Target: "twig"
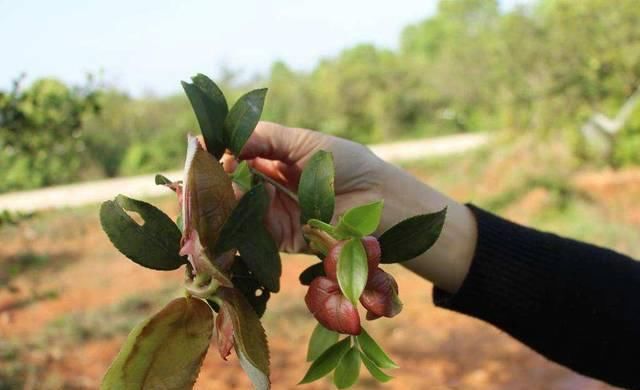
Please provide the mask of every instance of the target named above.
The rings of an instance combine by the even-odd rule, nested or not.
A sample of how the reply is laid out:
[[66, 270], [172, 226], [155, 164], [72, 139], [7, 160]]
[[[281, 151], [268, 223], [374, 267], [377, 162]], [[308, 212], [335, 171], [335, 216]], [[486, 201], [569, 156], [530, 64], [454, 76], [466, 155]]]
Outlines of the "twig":
[[270, 177], [255, 169], [250, 168], [251, 172], [256, 175], [260, 177], [267, 182], [271, 184], [279, 190], [288, 196], [297, 203], [299, 203], [298, 196], [292, 191], [287, 188], [282, 184], [278, 182]]

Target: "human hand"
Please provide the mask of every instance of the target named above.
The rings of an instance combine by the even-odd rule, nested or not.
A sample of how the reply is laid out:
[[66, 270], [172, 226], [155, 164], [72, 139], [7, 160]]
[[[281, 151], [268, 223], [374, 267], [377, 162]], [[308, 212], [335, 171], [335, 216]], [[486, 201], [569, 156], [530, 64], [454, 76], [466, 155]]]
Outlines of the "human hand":
[[[385, 203], [378, 234], [404, 219], [418, 214], [432, 212], [448, 206], [448, 215], [440, 239], [427, 253], [403, 265], [448, 291], [455, 292], [466, 275], [475, 248], [476, 232], [475, 220], [467, 208], [424, 184], [406, 172], [380, 159], [365, 146], [348, 140], [305, 129], [285, 127], [274, 123], [260, 122], [238, 157], [248, 162], [251, 167], [292, 191], [296, 192], [302, 169], [310, 158], [317, 150], [324, 150], [332, 153], [336, 171], [335, 175], [336, 215], [340, 215], [349, 208], [382, 199]], [[266, 216], [268, 228], [282, 251], [295, 253], [307, 251], [300, 224], [300, 210], [297, 202], [284, 192], [269, 184], [265, 187], [272, 199]], [[237, 161], [227, 153], [223, 158], [224, 168], [229, 172], [234, 171]]]
[[[363, 145], [350, 141], [310, 130], [285, 127], [274, 123], [260, 122], [244, 147], [239, 157], [247, 161], [252, 168], [278, 182], [293, 192], [297, 191], [298, 184], [302, 170], [309, 158], [318, 150], [324, 150], [332, 153], [335, 165], [336, 216], [352, 207], [381, 199], [384, 180], [381, 168], [385, 163]], [[306, 243], [303, 237], [300, 224], [300, 209], [296, 201], [282, 191], [267, 183], [267, 189], [271, 198], [271, 202], [267, 215], [267, 226], [283, 252], [300, 252], [306, 250]], [[236, 161], [228, 154], [223, 157], [224, 168], [229, 172], [235, 170]]]

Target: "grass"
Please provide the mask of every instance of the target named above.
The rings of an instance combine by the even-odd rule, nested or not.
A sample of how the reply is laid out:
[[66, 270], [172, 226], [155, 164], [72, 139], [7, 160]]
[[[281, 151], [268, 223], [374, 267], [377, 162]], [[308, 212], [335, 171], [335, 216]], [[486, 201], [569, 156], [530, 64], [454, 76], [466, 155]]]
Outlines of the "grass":
[[19, 359], [20, 353], [18, 345], [12, 342], [9, 342], [5, 340], [0, 340], [0, 390], [9, 390], [21, 388], [23, 383], [22, 379], [25, 375], [27, 369], [27, 365], [23, 361]]
[[49, 346], [53, 343], [60, 345], [75, 345], [94, 340], [107, 339], [129, 333], [137, 324], [176, 297], [180, 297], [180, 289], [175, 286], [160, 289], [152, 294], [138, 295], [132, 295], [113, 305], [100, 307], [93, 310], [74, 312], [60, 317], [47, 324], [38, 343]]
[[550, 231], [576, 239], [609, 248], [613, 248], [640, 260], [640, 242], [638, 238], [639, 227], [611, 219], [605, 216], [599, 206], [585, 200], [574, 200], [567, 207], [560, 209], [549, 209], [541, 213], [531, 220], [531, 225], [542, 230]]
[[18, 224], [22, 221], [27, 220], [32, 218], [37, 214], [31, 213], [11, 212], [7, 210], [2, 210], [0, 213], [0, 228], [11, 225], [14, 226]]
[[4, 261], [3, 268], [0, 272], [0, 285], [7, 284], [12, 279], [23, 273], [28, 271], [45, 267], [49, 262], [49, 256], [46, 254], [42, 254], [29, 251], [26, 251], [10, 257]]

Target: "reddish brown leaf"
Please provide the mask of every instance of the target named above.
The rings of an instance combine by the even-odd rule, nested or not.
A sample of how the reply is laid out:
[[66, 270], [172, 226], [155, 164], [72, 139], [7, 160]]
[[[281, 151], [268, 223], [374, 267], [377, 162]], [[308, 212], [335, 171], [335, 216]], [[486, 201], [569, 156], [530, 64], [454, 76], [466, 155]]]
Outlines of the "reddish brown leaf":
[[235, 198], [230, 179], [221, 166], [210, 154], [205, 151], [195, 137], [189, 136], [188, 141], [188, 150], [185, 165], [185, 174], [183, 191], [182, 212], [184, 224], [181, 254], [187, 256], [197, 274], [204, 272], [212, 275], [222, 286], [233, 286], [225, 274], [230, 264], [228, 260], [231, 256], [227, 253], [218, 254], [213, 252], [221, 230], [225, 222], [231, 213], [235, 204]]
[[202, 246], [212, 251], [218, 238], [221, 229], [236, 203], [231, 180], [224, 171], [220, 163], [203, 149], [196, 138], [190, 136], [188, 142], [188, 151], [185, 166], [185, 178], [183, 191], [184, 195], [183, 208], [182, 212], [185, 225], [185, 232], [192, 230], [197, 231]]

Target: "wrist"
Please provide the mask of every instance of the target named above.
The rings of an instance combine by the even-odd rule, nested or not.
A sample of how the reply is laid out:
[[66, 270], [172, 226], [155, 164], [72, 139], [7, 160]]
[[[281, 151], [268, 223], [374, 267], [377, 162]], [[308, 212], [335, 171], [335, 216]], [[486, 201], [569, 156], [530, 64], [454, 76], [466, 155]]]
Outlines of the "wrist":
[[415, 215], [436, 212], [447, 206], [447, 214], [441, 235], [434, 245], [425, 253], [414, 259], [401, 263], [407, 268], [433, 283], [438, 287], [450, 293], [455, 293], [462, 284], [467, 274], [474, 255], [477, 239], [477, 224], [471, 211], [465, 206], [428, 186], [406, 172], [390, 164], [386, 164], [384, 175], [385, 179], [383, 191], [385, 206], [379, 234], [397, 223]]

